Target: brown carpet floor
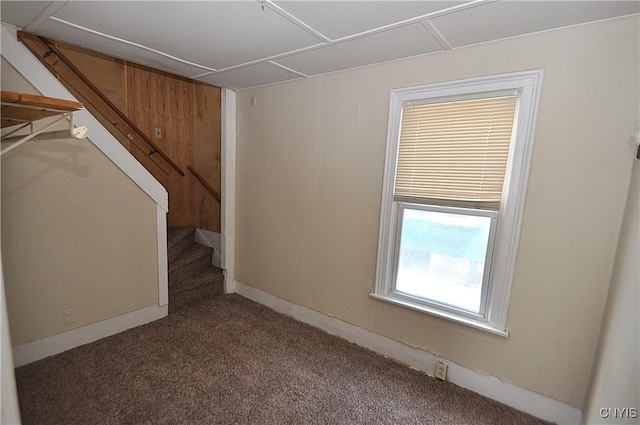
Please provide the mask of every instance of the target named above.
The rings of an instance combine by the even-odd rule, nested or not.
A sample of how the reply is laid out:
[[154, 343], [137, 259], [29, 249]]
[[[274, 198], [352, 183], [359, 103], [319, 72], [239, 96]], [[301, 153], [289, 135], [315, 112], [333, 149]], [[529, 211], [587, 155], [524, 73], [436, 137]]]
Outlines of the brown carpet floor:
[[23, 424], [154, 424], [387, 424], [391, 425], [406, 424], [544, 424], [542, 421], [449, 383], [442, 382], [338, 338], [282, 315], [237, 295], [224, 295], [203, 300], [166, 318], [16, 369]]

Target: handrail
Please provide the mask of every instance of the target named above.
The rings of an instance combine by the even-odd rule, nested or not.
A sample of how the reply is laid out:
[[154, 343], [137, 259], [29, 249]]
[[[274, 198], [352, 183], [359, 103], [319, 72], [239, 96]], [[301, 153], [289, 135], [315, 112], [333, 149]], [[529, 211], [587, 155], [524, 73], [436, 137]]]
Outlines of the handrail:
[[213, 187], [190, 165], [187, 165], [187, 168], [196, 178], [213, 196], [218, 202], [221, 202], [221, 197]]
[[[57, 67], [58, 63], [51, 63], [47, 61], [51, 55], [55, 55], [68, 69], [72, 73], [94, 94], [97, 100], [103, 103], [111, 110], [112, 114], [117, 116], [121, 122], [111, 122], [128, 140], [132, 142], [157, 164], [167, 175], [171, 171], [164, 168], [162, 163], [164, 162], [183, 176], [185, 175], [181, 168], [175, 163], [154, 143], [114, 104], [54, 45], [52, 41], [44, 37], [33, 35], [22, 31], [18, 31], [18, 39], [24, 43], [27, 47], [35, 53], [41, 56], [41, 60], [70, 84], [69, 75], [63, 76], [65, 70]], [[139, 137], [151, 150], [147, 152], [142, 147], [138, 145], [132, 133], [136, 133]], [[43, 43], [48, 50], [38, 49], [31, 42], [39, 42]], [[94, 108], [99, 109], [98, 106], [88, 101]], [[74, 87], [77, 91], [81, 91], [78, 87]], [[156, 154], [163, 160], [157, 159]], [[101, 110], [100, 114], [105, 114]]]

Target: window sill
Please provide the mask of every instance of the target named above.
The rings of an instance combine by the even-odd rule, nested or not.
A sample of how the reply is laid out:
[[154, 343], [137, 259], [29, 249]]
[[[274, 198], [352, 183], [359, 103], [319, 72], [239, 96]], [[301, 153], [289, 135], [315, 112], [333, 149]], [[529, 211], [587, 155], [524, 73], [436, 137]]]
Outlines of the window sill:
[[381, 294], [371, 293], [370, 296], [375, 299], [387, 302], [414, 310], [432, 315], [469, 326], [478, 329], [500, 336], [505, 337], [509, 336], [508, 330], [502, 330], [494, 327], [485, 322], [482, 322], [443, 311], [432, 308], [397, 296], [393, 293]]

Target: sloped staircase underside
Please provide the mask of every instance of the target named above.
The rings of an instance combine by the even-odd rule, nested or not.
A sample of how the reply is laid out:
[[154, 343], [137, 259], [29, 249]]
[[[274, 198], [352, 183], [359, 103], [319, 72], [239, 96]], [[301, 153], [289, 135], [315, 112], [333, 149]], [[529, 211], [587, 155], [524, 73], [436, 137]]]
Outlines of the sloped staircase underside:
[[194, 239], [195, 227], [175, 227], [168, 229], [168, 258], [169, 268], [168, 272], [169, 308], [170, 313], [181, 310], [202, 300], [223, 294], [223, 273], [221, 269], [212, 265], [212, 259], [213, 249], [196, 243]]

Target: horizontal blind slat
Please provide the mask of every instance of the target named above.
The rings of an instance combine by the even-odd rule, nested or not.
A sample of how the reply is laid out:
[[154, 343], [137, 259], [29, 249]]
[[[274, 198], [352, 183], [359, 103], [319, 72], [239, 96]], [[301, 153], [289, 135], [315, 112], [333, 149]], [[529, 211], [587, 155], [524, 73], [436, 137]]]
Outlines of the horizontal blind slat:
[[412, 202], [427, 202], [445, 206], [462, 206], [486, 209], [499, 209], [501, 194], [512, 135], [517, 96], [463, 100], [449, 102], [407, 106], [403, 107], [398, 152], [394, 199]]

